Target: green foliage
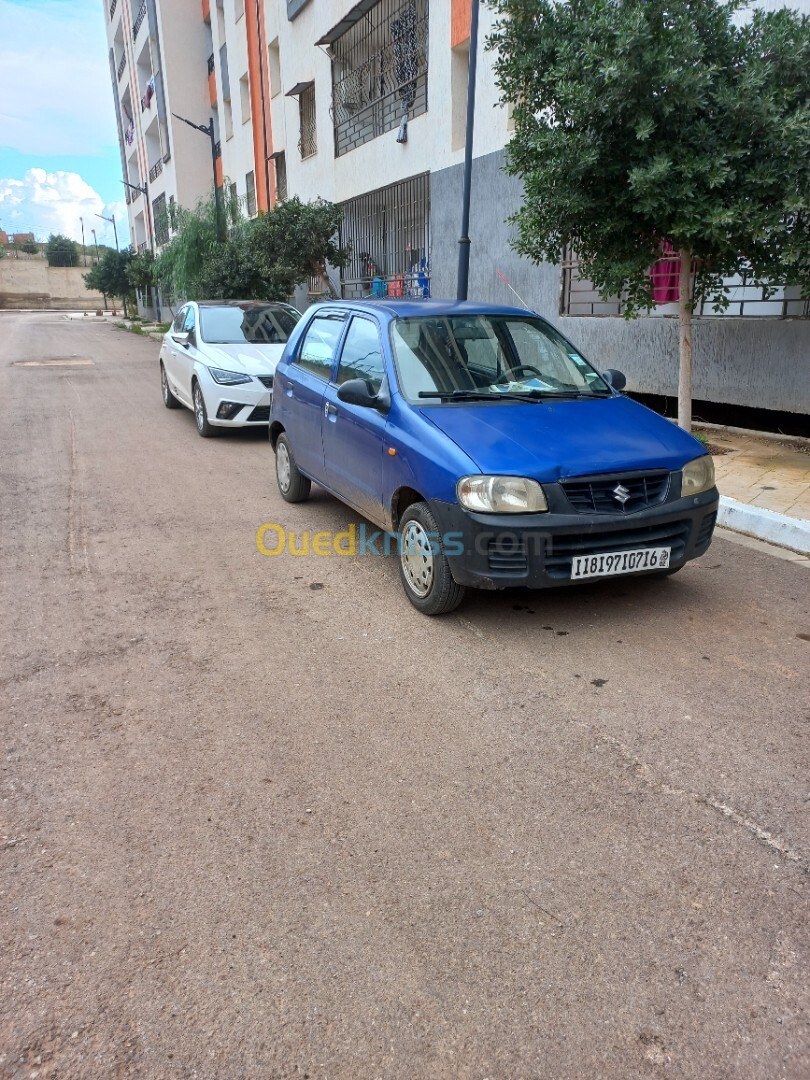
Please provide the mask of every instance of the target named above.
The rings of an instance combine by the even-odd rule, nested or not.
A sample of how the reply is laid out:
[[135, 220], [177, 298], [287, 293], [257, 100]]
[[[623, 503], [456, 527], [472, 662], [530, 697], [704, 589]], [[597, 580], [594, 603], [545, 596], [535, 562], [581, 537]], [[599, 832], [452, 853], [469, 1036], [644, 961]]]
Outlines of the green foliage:
[[513, 219], [517, 227], [516, 249], [534, 260], [557, 262], [564, 247], [574, 248], [583, 272], [604, 295], [623, 293], [628, 317], [652, 305], [650, 270], [664, 240], [699, 259], [695, 297], [708, 296], [723, 306], [721, 279], [749, 265], [757, 279], [797, 284], [810, 293], [810, 21], [787, 9], [756, 13], [740, 26], [732, 18], [745, 5], [737, 0], [589, 0], [490, 0], [500, 17], [488, 44], [498, 50], [495, 73], [505, 99], [514, 103], [515, 135], [508, 149], [508, 171], [524, 180], [525, 202]]
[[60, 234], [51, 234], [48, 239], [45, 251], [49, 266], [69, 267], [78, 265], [79, 259], [78, 245], [72, 239]]
[[38, 253], [39, 249], [37, 244], [30, 240], [26, 240], [20, 245], [20, 249], [24, 254], [33, 255]]
[[126, 276], [130, 289], [143, 291], [157, 284], [155, 268], [156, 262], [155, 257], [150, 249], [138, 254], [133, 253], [126, 268]]
[[225, 241], [218, 241], [213, 198], [199, 203], [194, 211], [176, 210], [173, 223], [176, 234], [157, 259], [157, 276], [165, 291], [172, 296], [187, 299], [252, 299], [283, 300], [288, 298], [296, 286], [310, 276], [323, 273], [327, 261], [334, 266], [344, 266], [348, 259], [348, 251], [339, 248], [334, 239], [339, 227], [342, 213], [338, 207], [323, 200], [305, 203], [295, 197], [280, 203], [269, 213], [250, 220], [242, 219], [238, 200], [228, 200], [225, 207], [228, 229]]
[[88, 288], [111, 297], [117, 296], [123, 298], [130, 292], [130, 284], [128, 278], [128, 269], [133, 257], [132, 250], [128, 248], [120, 252], [107, 249], [100, 259], [83, 277]]

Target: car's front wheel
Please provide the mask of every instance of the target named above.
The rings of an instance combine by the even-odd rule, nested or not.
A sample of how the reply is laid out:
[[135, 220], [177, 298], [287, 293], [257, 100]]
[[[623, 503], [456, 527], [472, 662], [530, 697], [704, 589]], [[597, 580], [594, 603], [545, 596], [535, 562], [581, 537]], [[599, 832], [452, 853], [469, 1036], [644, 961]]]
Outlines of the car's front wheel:
[[407, 597], [416, 609], [427, 615], [438, 615], [453, 611], [462, 601], [466, 590], [453, 579], [447, 559], [442, 549], [438, 528], [428, 505], [424, 502], [417, 502], [408, 507], [404, 513], [399, 524], [400, 577]]
[[307, 500], [311, 489], [311, 480], [299, 471], [288, 438], [283, 432], [278, 438], [275, 446], [277, 483], [282, 496], [287, 502], [295, 503]]
[[209, 423], [204, 399], [199, 382], [195, 381], [193, 388], [193, 400], [195, 420], [198, 432], [201, 437], [209, 438], [218, 434], [218, 430]]
[[166, 408], [171, 409], [176, 409], [181, 407], [179, 401], [173, 394], [170, 389], [164, 365], [161, 360], [160, 366], [161, 386], [163, 402]]

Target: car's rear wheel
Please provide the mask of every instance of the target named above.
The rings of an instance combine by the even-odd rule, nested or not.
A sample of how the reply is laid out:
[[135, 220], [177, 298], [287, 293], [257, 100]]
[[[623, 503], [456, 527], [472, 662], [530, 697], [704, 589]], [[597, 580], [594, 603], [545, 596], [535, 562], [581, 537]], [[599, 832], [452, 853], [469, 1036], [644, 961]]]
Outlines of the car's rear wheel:
[[406, 595], [415, 608], [424, 614], [432, 616], [447, 613], [458, 607], [464, 597], [465, 589], [453, 579], [447, 559], [442, 549], [438, 528], [428, 505], [424, 502], [417, 502], [408, 507], [403, 514], [399, 524], [399, 538], [400, 576]]
[[171, 409], [181, 408], [181, 404], [173, 394], [169, 386], [167, 377], [163, 363], [161, 361], [160, 365], [161, 385], [163, 401], [166, 408]]
[[218, 430], [209, 423], [204, 399], [199, 382], [195, 381], [193, 387], [193, 400], [195, 420], [198, 432], [201, 437], [209, 438], [218, 434]]
[[306, 500], [310, 494], [311, 486], [311, 481], [299, 471], [288, 439], [283, 432], [278, 438], [275, 445], [276, 461], [276, 473], [279, 490], [286, 502], [295, 503]]

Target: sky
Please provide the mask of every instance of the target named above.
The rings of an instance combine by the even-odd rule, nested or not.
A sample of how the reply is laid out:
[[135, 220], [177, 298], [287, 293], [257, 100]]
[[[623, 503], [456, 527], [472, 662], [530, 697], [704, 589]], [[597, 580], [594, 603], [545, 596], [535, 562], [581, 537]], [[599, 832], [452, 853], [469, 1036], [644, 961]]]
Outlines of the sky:
[[112, 227], [95, 214], [116, 215], [123, 244], [127, 242], [128, 231], [116, 130], [105, 29], [104, 0], [0, 0], [0, 227], [7, 232], [33, 232], [39, 241], [55, 231], [81, 241], [80, 217], [84, 218], [87, 243], [92, 243], [91, 229], [95, 227], [99, 243], [113, 243]]

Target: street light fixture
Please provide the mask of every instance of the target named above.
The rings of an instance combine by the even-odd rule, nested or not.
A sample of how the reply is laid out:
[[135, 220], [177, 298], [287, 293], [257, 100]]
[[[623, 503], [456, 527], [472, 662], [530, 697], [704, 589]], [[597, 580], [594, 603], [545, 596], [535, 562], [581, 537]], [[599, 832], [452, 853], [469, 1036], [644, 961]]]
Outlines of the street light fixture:
[[116, 251], [120, 251], [118, 240], [116, 223], [114, 214], [109, 217], [102, 214], [96, 214], [95, 216], [99, 218], [108, 222], [112, 223], [114, 231], [115, 241], [116, 247]]
[[177, 114], [171, 113], [175, 118], [183, 122], [192, 128], [204, 134], [210, 139], [213, 171], [216, 231], [217, 237], [221, 242], [225, 240], [222, 218], [220, 210], [220, 201], [219, 186], [217, 182], [217, 152], [213, 117], [209, 117], [209, 125], [201, 125]]
[[121, 180], [122, 184], [127, 187], [144, 195], [146, 205], [145, 208], [145, 217], [150, 245], [153, 255], [155, 249], [151, 215], [149, 203], [149, 199], [148, 186], [146, 182], [142, 185], [133, 184], [125, 180]]

